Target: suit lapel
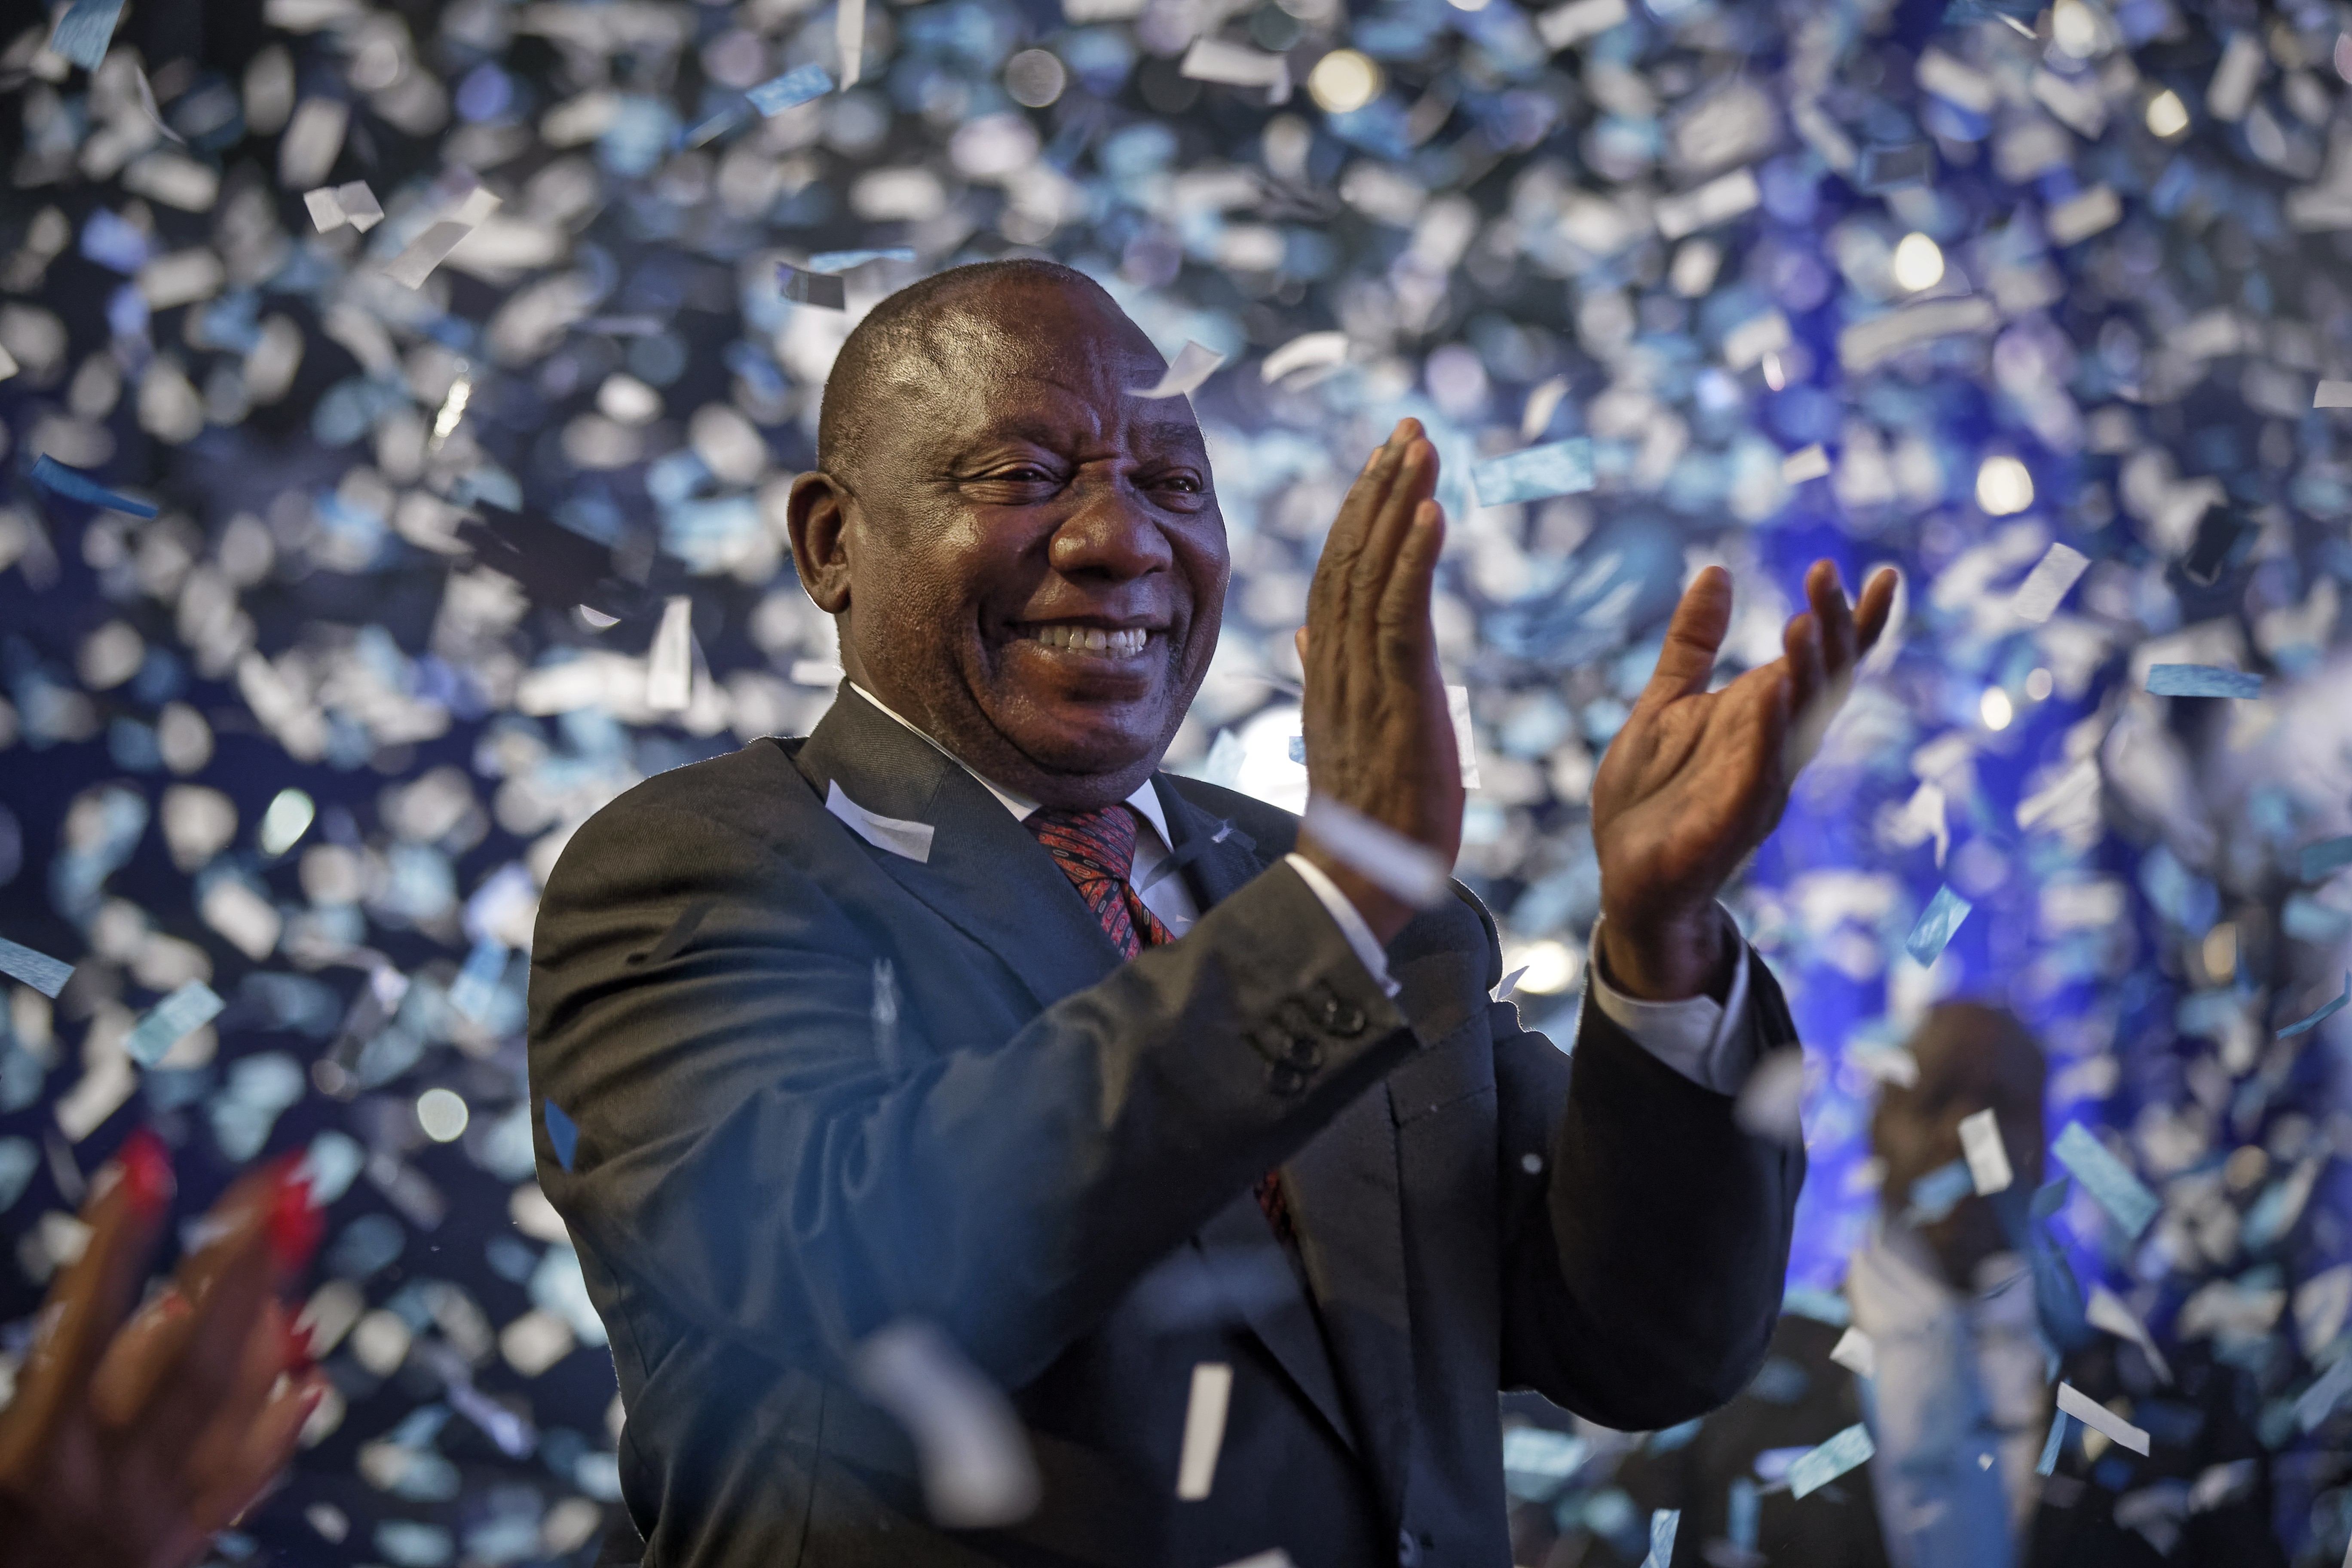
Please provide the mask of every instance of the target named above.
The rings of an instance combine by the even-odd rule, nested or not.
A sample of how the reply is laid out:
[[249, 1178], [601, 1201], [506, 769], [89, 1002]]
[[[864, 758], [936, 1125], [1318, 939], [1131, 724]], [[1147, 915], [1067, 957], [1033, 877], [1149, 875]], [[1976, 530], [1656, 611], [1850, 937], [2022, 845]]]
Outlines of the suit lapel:
[[1344, 1442], [1354, 1447], [1359, 1445], [1310, 1302], [1299, 1285], [1297, 1272], [1269, 1226], [1253, 1194], [1242, 1195], [1213, 1217], [1195, 1237], [1195, 1244], [1231, 1310], [1251, 1328], [1285, 1372]]
[[1332, 1360], [1390, 1517], [1402, 1517], [1412, 1427], [1414, 1380], [1396, 1131], [1386, 1082], [1367, 1090], [1284, 1168], [1285, 1184], [1306, 1270]]
[[[1284, 1180], [1318, 1320], [1277, 1302], [1249, 1321], [1319, 1408], [1324, 1406], [1323, 1380], [1336, 1376], [1353, 1422], [1326, 1411], [1373, 1468], [1391, 1517], [1401, 1517], [1412, 1432], [1413, 1379], [1399, 1160], [1391, 1100], [1384, 1082], [1363, 1094], [1282, 1169]], [[1244, 848], [1231, 837], [1204, 847], [1188, 867], [1204, 910], [1230, 894], [1269, 865], [1273, 857]], [[1253, 1199], [1230, 1206], [1201, 1238], [1227, 1237], [1234, 1258], [1247, 1258], [1246, 1245], [1265, 1245], [1265, 1224]], [[1216, 835], [1220, 823], [1163, 780], [1159, 791], [1179, 844]]]
[[1100, 981], [1121, 962], [1096, 918], [1053, 859], [1003, 805], [959, 763], [845, 685], [841, 696], [793, 758], [822, 800], [835, 783], [857, 805], [883, 816], [929, 824], [935, 829], [929, 858], [922, 863], [860, 841], [860, 847], [885, 873], [1003, 962], [1043, 1008]]

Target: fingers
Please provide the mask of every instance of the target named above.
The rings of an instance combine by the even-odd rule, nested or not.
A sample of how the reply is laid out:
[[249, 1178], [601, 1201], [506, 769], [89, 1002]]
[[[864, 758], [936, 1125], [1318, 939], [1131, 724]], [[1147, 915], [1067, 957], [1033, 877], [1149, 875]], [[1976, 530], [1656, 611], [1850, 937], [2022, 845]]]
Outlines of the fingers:
[[1380, 505], [1394, 479], [1407, 447], [1421, 436], [1417, 420], [1402, 419], [1381, 446], [1376, 448], [1350, 488], [1326, 542], [1320, 566], [1339, 572], [1350, 566], [1364, 544]]
[[[1379, 603], [1378, 615], [1383, 649], [1405, 653], [1423, 664], [1433, 661], [1435, 650], [1430, 630], [1434, 574], [1443, 547], [1444, 530], [1443, 510], [1433, 500], [1423, 500], [1414, 508]], [[1420, 675], [1421, 669], [1401, 672]]]
[[0, 1468], [7, 1468], [19, 1443], [43, 1444], [52, 1436], [58, 1423], [83, 1406], [92, 1380], [136, 1296], [156, 1234], [170, 1202], [173, 1182], [168, 1155], [154, 1134], [143, 1129], [133, 1133], [82, 1212], [90, 1231], [82, 1257], [62, 1273], [45, 1304], [42, 1319], [47, 1342], [37, 1343], [0, 1442]]
[[1710, 680], [1719, 648], [1730, 624], [1733, 595], [1730, 574], [1718, 565], [1704, 567], [1686, 587], [1670, 622], [1654, 674], [1640, 700], [1653, 704], [1706, 689]]
[[1859, 651], [1866, 654], [1876, 645], [1890, 621], [1899, 583], [1898, 574], [1892, 567], [1885, 567], [1874, 574], [1866, 583], [1856, 613]]
[[313, 1370], [299, 1377], [288, 1376], [269, 1391], [260, 1414], [235, 1436], [235, 1446], [224, 1450], [226, 1460], [203, 1503], [205, 1519], [226, 1525], [236, 1522], [257, 1503], [292, 1458], [304, 1426], [328, 1389], [324, 1375]]
[[1816, 562], [1807, 575], [1807, 592], [1820, 633], [1822, 658], [1826, 672], [1833, 679], [1852, 668], [1857, 657], [1855, 621], [1835, 563], [1823, 560]]
[[224, 1226], [212, 1241], [183, 1261], [178, 1285], [194, 1308], [178, 1355], [151, 1369], [150, 1392], [138, 1418], [142, 1426], [178, 1443], [191, 1443], [235, 1392], [247, 1339], [286, 1267], [280, 1254], [285, 1194], [296, 1190], [289, 1166], [282, 1163], [238, 1182], [211, 1213]]

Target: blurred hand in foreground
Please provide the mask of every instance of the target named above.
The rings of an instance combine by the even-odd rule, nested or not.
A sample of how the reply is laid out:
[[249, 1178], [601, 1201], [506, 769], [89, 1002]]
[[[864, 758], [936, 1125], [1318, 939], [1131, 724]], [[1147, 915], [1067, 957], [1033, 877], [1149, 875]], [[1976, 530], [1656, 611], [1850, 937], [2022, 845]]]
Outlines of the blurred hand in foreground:
[[284, 1467], [326, 1386], [299, 1343], [277, 1293], [299, 1277], [317, 1242], [320, 1220], [289, 1158], [239, 1180], [212, 1210], [173, 1281], [135, 1310], [152, 1249], [169, 1208], [173, 1182], [163, 1145], [142, 1130], [100, 1175], [81, 1216], [89, 1230], [84, 1253], [60, 1274], [47, 1300], [11, 1405], [0, 1415], [0, 1566], [16, 1568], [182, 1568], [203, 1555], [214, 1533], [238, 1520]]

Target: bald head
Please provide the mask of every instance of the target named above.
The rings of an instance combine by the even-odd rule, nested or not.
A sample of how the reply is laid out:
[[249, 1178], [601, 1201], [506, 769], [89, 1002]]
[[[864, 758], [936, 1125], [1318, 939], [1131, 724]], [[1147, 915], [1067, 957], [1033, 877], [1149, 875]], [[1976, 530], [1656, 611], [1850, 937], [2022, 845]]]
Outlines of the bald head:
[[796, 480], [788, 507], [795, 567], [814, 601], [835, 617], [846, 675], [994, 784], [1051, 805], [1085, 809], [1125, 800], [1155, 769], [1208, 668], [1220, 624], [1228, 558], [1202, 433], [1186, 399], [1138, 397], [1165, 369], [1158, 350], [1099, 285], [1050, 261], [1002, 261], [951, 269], [884, 300], [846, 338], [826, 384], [820, 416], [818, 468]]
[[824, 389], [817, 436], [817, 468], [851, 482], [868, 452], [872, 429], [894, 414], [919, 408], [955, 376], [960, 354], [990, 327], [1017, 327], [1025, 304], [1032, 316], [1058, 291], [1066, 290], [1098, 305], [1124, 323], [1126, 319], [1098, 283], [1074, 268], [1046, 259], [1013, 258], [965, 265], [924, 279], [880, 300], [853, 329], [837, 353]]

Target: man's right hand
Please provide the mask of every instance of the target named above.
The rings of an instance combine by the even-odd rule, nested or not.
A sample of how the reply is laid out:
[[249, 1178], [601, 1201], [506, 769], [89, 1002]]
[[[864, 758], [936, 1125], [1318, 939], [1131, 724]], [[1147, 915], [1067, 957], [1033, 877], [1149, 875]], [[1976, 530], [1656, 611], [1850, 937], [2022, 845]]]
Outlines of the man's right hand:
[[[1373, 455], [1349, 490], [1328, 535], [1310, 590], [1307, 624], [1297, 636], [1305, 673], [1303, 725], [1311, 790], [1436, 853], [1449, 868], [1458, 852], [1464, 805], [1458, 751], [1438, 661], [1431, 612], [1433, 575], [1444, 541], [1444, 514], [1433, 498], [1438, 476], [1438, 456], [1416, 420], [1407, 418]], [[1297, 850], [1333, 879], [1385, 945], [1412, 918], [1413, 909], [1302, 830]]]

